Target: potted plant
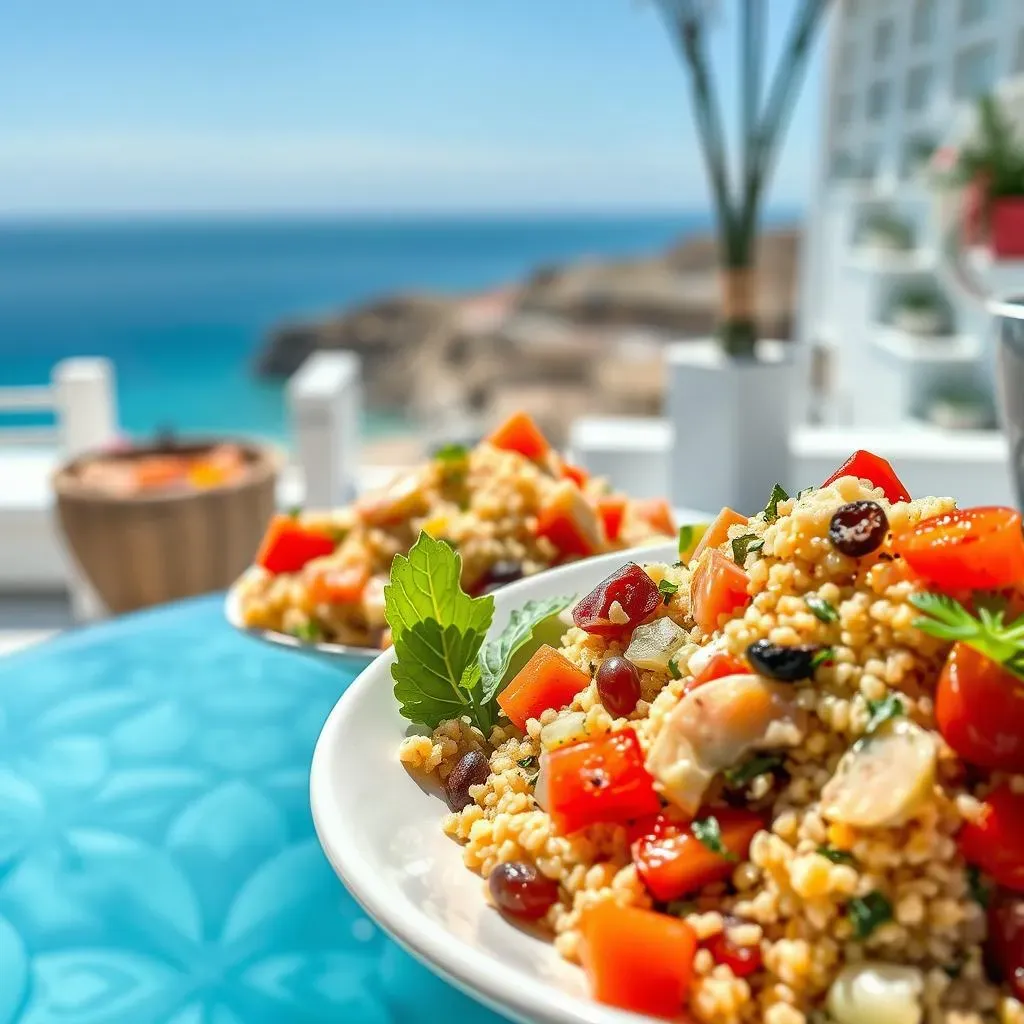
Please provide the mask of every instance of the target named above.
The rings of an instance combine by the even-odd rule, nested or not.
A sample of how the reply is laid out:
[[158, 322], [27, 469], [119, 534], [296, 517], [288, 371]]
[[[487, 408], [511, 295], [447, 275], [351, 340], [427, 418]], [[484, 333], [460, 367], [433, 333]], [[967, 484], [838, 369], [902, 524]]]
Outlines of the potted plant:
[[975, 381], [950, 378], [937, 384], [925, 399], [925, 414], [927, 421], [942, 428], [954, 430], [981, 430], [993, 427], [996, 419], [993, 395]]
[[915, 235], [912, 225], [895, 212], [887, 208], [876, 208], [862, 217], [855, 233], [854, 243], [857, 247], [884, 253], [904, 252], [912, 250], [915, 244]]
[[1012, 123], [995, 98], [990, 95], [979, 99], [977, 127], [974, 139], [959, 151], [958, 176], [964, 188], [962, 216], [966, 243], [975, 245], [987, 240], [995, 259], [1024, 258], [1024, 144], [1018, 139]]
[[[738, 21], [739, 152], [730, 164], [717, 88], [708, 59], [706, 41], [714, 5], [700, 0], [654, 0], [687, 72], [698, 139], [711, 190], [718, 245], [720, 302], [716, 339], [672, 345], [668, 357], [670, 372], [667, 409], [676, 431], [672, 470], [673, 499], [679, 504], [711, 510], [724, 503], [752, 512], [761, 505], [775, 482], [789, 481], [789, 431], [794, 418], [796, 362], [788, 345], [758, 337], [756, 263], [762, 207], [776, 157], [811, 54], [812, 44], [831, 0], [798, 0], [778, 64], [765, 89], [761, 76], [768, 42], [766, 0], [743, 0], [734, 6]], [[701, 458], [698, 472], [684, 434], [699, 425]]]
[[890, 306], [889, 322], [895, 327], [910, 334], [926, 336], [936, 336], [951, 333], [952, 327], [950, 310], [945, 298], [934, 286], [925, 284], [910, 284], [897, 291]]

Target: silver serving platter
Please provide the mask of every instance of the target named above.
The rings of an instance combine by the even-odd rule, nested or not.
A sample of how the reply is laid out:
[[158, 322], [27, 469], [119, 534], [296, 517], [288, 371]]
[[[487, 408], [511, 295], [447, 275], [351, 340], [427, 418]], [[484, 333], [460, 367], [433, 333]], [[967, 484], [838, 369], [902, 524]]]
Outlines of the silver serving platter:
[[294, 636], [272, 630], [247, 626], [242, 615], [240, 588], [245, 575], [227, 591], [224, 608], [226, 619], [231, 626], [247, 635], [272, 645], [296, 651], [330, 666], [359, 672], [382, 653], [381, 649], [324, 642], [303, 641]]

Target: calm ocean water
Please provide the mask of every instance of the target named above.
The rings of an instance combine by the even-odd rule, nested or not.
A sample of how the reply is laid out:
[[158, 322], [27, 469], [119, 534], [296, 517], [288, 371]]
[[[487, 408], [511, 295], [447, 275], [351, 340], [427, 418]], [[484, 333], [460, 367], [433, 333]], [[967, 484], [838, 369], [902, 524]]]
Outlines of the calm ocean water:
[[[699, 215], [672, 217], [342, 221], [164, 222], [112, 224], [0, 225], [0, 385], [44, 383], [55, 361], [70, 355], [106, 355], [116, 362], [120, 421], [127, 432], [141, 436], [164, 427], [196, 431], [237, 431], [281, 438], [286, 435], [282, 386], [260, 380], [251, 372], [254, 356], [272, 326], [284, 320], [341, 310], [355, 303], [401, 289], [471, 290], [516, 279], [541, 264], [584, 256], [620, 256], [657, 250], [680, 236], [708, 228], [708, 218]], [[378, 433], [389, 428], [387, 418], [372, 417], [366, 429]]]

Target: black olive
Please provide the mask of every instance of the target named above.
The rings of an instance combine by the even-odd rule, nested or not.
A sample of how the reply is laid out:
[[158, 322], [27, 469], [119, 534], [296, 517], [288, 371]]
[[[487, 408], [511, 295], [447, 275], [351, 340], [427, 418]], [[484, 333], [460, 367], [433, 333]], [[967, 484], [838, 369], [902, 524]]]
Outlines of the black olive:
[[489, 593], [524, 577], [524, 573], [521, 563], [509, 560], [503, 560], [495, 563], [487, 574], [484, 584], [483, 593]]
[[450, 808], [454, 811], [461, 810], [474, 801], [468, 792], [471, 786], [482, 784], [486, 781], [490, 773], [489, 760], [480, 750], [471, 750], [461, 757], [447, 778], [445, 785], [446, 797]]
[[831, 519], [829, 530], [829, 537], [834, 547], [842, 553], [852, 557], [861, 557], [871, 553], [881, 546], [889, 530], [889, 524], [884, 510], [875, 501], [862, 500], [846, 504], [838, 509]]
[[815, 660], [821, 648], [811, 645], [800, 645], [786, 646], [763, 639], [750, 644], [746, 651], [747, 660], [758, 673], [783, 682], [793, 682], [813, 677], [816, 666]]

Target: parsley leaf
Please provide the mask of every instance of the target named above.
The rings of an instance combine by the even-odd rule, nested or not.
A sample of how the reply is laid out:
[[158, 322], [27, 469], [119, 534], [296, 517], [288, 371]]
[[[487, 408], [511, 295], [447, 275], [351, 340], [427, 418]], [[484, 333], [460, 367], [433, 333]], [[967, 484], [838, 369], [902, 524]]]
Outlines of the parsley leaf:
[[816, 852], [821, 856], [824, 857], [834, 864], [840, 864], [851, 865], [855, 863], [855, 858], [849, 852], [830, 846], [819, 846]]
[[469, 453], [469, 449], [464, 445], [455, 443], [449, 443], [442, 446], [435, 451], [433, 455], [434, 459], [443, 463], [457, 463], [465, 461], [468, 457]]
[[784, 760], [782, 756], [774, 754], [763, 754], [754, 756], [741, 764], [728, 769], [723, 774], [727, 782], [734, 787], [743, 786], [759, 776], [783, 766]]
[[805, 602], [808, 608], [817, 619], [823, 623], [830, 624], [839, 620], [839, 614], [836, 608], [821, 597], [812, 594], [805, 597]]
[[662, 579], [658, 585], [658, 590], [664, 597], [664, 603], [668, 603], [671, 597], [679, 590], [679, 585], [666, 579]]
[[323, 640], [323, 632], [318, 623], [313, 620], [309, 620], [296, 626], [293, 631], [293, 635], [304, 642], [314, 643]]
[[717, 819], [712, 815], [706, 818], [693, 821], [691, 825], [692, 834], [709, 850], [728, 861], [735, 861], [739, 859], [723, 843], [720, 825]]
[[885, 698], [868, 701], [869, 718], [866, 728], [866, 733], [870, 734], [875, 732], [886, 722], [905, 713], [903, 702], [894, 694], [890, 693]]
[[576, 598], [567, 596], [538, 601], [529, 601], [511, 613], [508, 625], [497, 638], [484, 644], [480, 652], [480, 660], [484, 700], [489, 701], [495, 697], [508, 670], [514, 655], [530, 640], [535, 628], [546, 619], [563, 611]]
[[745, 563], [748, 553], [757, 552], [762, 551], [765, 542], [754, 534], [749, 533], [733, 539], [731, 542], [734, 560], [738, 566], [742, 567]]
[[972, 897], [980, 906], [987, 909], [989, 905], [991, 894], [989, 887], [985, 884], [981, 876], [980, 870], [974, 865], [967, 866], [967, 877], [969, 890]]
[[768, 502], [762, 513], [765, 522], [770, 523], [774, 522], [779, 518], [778, 507], [779, 503], [789, 499], [788, 493], [782, 488], [780, 484], [776, 483], [773, 488]]
[[833, 647], [821, 647], [813, 655], [811, 661], [811, 671], [813, 672], [823, 665], [833, 660], [835, 653]]
[[797, 500], [802, 500], [801, 499], [817, 490], [814, 486], [810, 486], [804, 488], [799, 491], [796, 496]]
[[286, 514], [289, 518], [298, 519], [302, 515], [303, 509], [301, 505], [296, 505], [288, 508]]
[[391, 669], [403, 717], [433, 728], [443, 720], [467, 715], [486, 735], [495, 720], [494, 702], [483, 695], [482, 668], [477, 658], [493, 616], [494, 602], [490, 594], [472, 599], [460, 588], [461, 557], [447, 545], [422, 533], [407, 556], [396, 555], [385, 591], [385, 615], [391, 628], [396, 657]]
[[852, 899], [847, 907], [849, 917], [853, 924], [855, 937], [859, 939], [864, 939], [871, 935], [875, 928], [893, 919], [893, 910], [889, 901], [881, 892], [873, 891], [865, 896]]
[[668, 669], [670, 674], [673, 679], [681, 679], [681, 674], [676, 657], [672, 655], [668, 662]]
[[535, 767], [538, 762], [537, 757], [533, 755], [526, 756], [528, 757], [517, 760], [517, 764], [522, 768], [527, 769]]
[[1024, 679], [1024, 614], [1007, 625], [1005, 621], [1005, 602], [992, 595], [979, 594], [975, 602], [978, 609], [978, 617], [973, 615], [957, 601], [946, 595], [928, 592], [912, 594], [909, 599], [912, 605], [929, 617], [915, 619], [913, 625], [925, 633], [944, 640], [964, 642], [981, 654]]

